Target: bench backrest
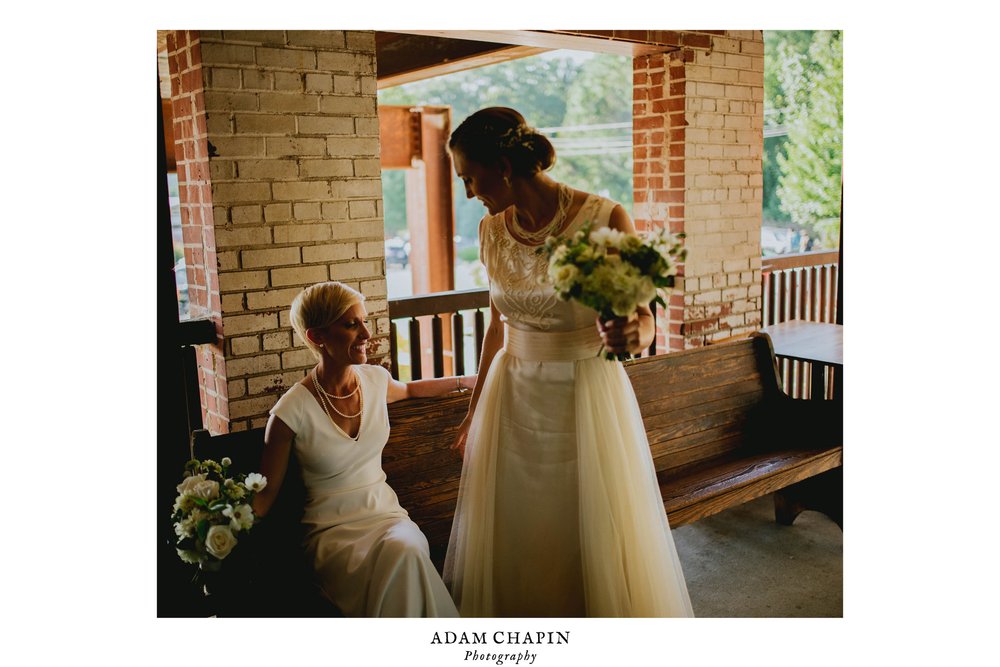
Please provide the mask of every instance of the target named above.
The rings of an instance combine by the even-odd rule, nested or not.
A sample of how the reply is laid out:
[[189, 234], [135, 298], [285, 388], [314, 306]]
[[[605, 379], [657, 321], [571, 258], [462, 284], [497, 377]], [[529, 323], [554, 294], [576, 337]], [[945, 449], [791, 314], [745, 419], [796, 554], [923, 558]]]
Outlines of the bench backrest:
[[756, 441], [766, 408], [780, 392], [769, 339], [765, 336], [754, 337], [716, 345], [635, 360], [626, 367], [639, 403], [657, 471], [677, 470], [728, 454]]

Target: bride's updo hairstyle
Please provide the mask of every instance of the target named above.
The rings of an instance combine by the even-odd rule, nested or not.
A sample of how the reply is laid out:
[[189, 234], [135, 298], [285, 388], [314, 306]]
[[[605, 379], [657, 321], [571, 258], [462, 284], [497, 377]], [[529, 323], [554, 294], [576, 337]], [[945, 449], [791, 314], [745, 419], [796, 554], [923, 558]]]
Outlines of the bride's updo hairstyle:
[[306, 334], [307, 329], [328, 326], [340, 318], [351, 307], [364, 301], [364, 296], [356, 290], [340, 282], [330, 281], [315, 284], [306, 288], [296, 296], [291, 305], [290, 318], [293, 327], [298, 336], [317, 358], [321, 357], [320, 348], [310, 341]]
[[448, 146], [450, 150], [460, 152], [465, 159], [487, 166], [494, 166], [500, 163], [502, 157], [509, 160], [514, 175], [524, 177], [550, 169], [555, 163], [556, 157], [555, 150], [548, 138], [526, 124], [524, 117], [514, 109], [503, 107], [490, 107], [479, 110], [468, 117], [452, 133]]

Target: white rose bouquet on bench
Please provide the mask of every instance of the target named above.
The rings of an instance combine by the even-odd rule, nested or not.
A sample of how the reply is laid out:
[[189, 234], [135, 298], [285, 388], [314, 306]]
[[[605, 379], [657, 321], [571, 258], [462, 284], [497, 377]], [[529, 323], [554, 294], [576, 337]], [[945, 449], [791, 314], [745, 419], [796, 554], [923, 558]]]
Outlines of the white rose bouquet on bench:
[[[681, 244], [684, 234], [675, 235], [663, 228], [635, 236], [606, 227], [590, 232], [592, 223], [588, 222], [570, 238], [549, 237], [539, 251], [547, 254], [549, 261], [548, 276], [560, 299], [577, 301], [597, 311], [602, 319], [630, 316], [642, 304], [658, 303], [666, 308], [665, 296], [672, 290], [679, 263], [686, 257], [686, 251]], [[631, 355], [606, 353], [606, 358], [624, 360]]]
[[258, 473], [251, 473], [241, 480], [229, 475], [230, 460], [227, 456], [219, 463], [212, 460], [200, 461], [194, 458], [185, 465], [184, 480], [177, 486], [178, 496], [173, 507], [172, 519], [178, 540], [177, 553], [184, 562], [197, 565], [203, 571], [219, 571], [222, 562], [237, 544], [237, 534], [248, 531], [253, 527], [255, 518], [251, 506], [254, 495], [266, 486], [266, 478]]

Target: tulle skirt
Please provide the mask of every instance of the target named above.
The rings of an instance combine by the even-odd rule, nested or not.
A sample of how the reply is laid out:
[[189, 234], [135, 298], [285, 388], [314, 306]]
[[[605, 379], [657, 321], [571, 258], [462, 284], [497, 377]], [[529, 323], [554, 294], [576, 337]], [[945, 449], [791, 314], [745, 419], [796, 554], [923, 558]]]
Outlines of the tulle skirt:
[[643, 423], [631, 385], [621, 364], [597, 357], [592, 338], [584, 342], [574, 335], [511, 331], [508, 347], [497, 354], [486, 377], [470, 431], [444, 576], [462, 616], [573, 617], [692, 617], [690, 601], [660, 495]]

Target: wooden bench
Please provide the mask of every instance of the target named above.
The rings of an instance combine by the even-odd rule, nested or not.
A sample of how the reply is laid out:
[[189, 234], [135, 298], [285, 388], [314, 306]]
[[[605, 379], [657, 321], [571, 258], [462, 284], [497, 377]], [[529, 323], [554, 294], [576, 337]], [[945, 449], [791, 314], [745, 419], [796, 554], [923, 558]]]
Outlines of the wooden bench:
[[[666, 512], [674, 528], [774, 492], [776, 521], [790, 525], [802, 509], [819, 509], [841, 524], [842, 408], [840, 402], [793, 399], [781, 392], [771, 342], [765, 333], [748, 338], [697, 349], [638, 359], [626, 364], [644, 420]], [[383, 468], [400, 501], [428, 538], [433, 562], [441, 569], [448, 543], [461, 472], [461, 461], [448, 447], [469, 406], [469, 394], [454, 394], [444, 397], [403, 401], [389, 405], [391, 436], [383, 454]], [[202, 439], [196, 451], [208, 453], [217, 442], [212, 458], [228, 455], [236, 462], [235, 441], [228, 443], [223, 438], [242, 438], [248, 469], [257, 470], [263, 430]], [[281, 521], [294, 521], [294, 511], [281, 510]], [[297, 500], [285, 497], [286, 508]]]
[[[744, 339], [691, 350], [637, 359], [626, 364], [644, 421], [670, 526], [677, 527], [771, 493], [775, 493], [776, 520], [789, 526], [804, 508], [824, 511], [841, 526], [842, 404], [790, 398], [781, 391], [770, 340], [765, 333]], [[469, 395], [413, 400], [390, 405], [391, 435], [383, 455], [383, 467], [403, 506], [428, 537], [433, 561], [441, 568], [446, 553], [462, 465], [448, 447], [468, 408]]]

